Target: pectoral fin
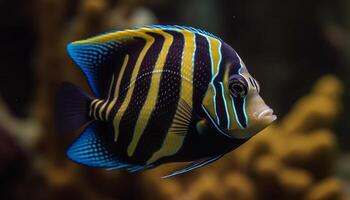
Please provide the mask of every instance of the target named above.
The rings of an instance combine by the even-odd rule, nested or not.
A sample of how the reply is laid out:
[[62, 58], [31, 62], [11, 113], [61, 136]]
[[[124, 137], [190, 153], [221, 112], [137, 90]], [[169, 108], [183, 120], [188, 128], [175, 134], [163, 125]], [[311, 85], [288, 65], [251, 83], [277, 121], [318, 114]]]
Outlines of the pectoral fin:
[[208, 121], [205, 119], [201, 119], [203, 120], [198, 121], [196, 125], [197, 132], [201, 135], [207, 134], [206, 133], [208, 129]]

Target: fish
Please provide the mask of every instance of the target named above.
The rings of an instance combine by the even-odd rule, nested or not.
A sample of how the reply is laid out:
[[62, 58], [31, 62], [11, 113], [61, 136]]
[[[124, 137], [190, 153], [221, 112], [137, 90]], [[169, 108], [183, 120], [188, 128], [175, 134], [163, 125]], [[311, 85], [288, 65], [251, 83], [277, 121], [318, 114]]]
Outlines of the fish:
[[66, 154], [69, 159], [82, 165], [110, 170], [125, 170], [131, 173], [151, 169], [166, 163], [181, 162], [190, 162], [190, 164], [163, 177], [167, 178], [190, 172], [214, 162], [235, 149], [275, 121], [277, 117], [260, 96], [260, 85], [249, 73], [244, 63], [236, 51], [219, 37], [203, 30], [186, 26], [170, 25], [149, 25], [104, 33], [85, 39], [72, 42], [67, 45], [67, 52], [75, 64], [85, 76], [92, 93], [92, 96], [71, 83], [63, 83], [56, 96], [56, 123], [61, 132], [72, 132], [85, 126], [80, 136], [68, 147]]

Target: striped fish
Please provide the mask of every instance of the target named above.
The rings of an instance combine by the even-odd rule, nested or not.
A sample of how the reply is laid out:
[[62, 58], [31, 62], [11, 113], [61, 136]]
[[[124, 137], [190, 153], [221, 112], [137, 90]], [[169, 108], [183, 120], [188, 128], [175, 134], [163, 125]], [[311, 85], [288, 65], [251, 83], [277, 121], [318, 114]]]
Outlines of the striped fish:
[[70, 83], [65, 83], [57, 96], [57, 124], [62, 131], [72, 131], [87, 123], [89, 123], [83, 132], [67, 150], [67, 156], [72, 160], [83, 165], [113, 169], [123, 169], [134, 172], [152, 168], [164, 163], [173, 162], [194, 161], [183, 169], [178, 170], [165, 177], [175, 176], [209, 164], [236, 148], [274, 121], [276, 117], [259, 95], [260, 87], [258, 83], [249, 73], [240, 57], [230, 46], [214, 35], [195, 28], [179, 26], [152, 25], [111, 32], [71, 43], [67, 47], [69, 55], [84, 74], [93, 93], [91, 97]]

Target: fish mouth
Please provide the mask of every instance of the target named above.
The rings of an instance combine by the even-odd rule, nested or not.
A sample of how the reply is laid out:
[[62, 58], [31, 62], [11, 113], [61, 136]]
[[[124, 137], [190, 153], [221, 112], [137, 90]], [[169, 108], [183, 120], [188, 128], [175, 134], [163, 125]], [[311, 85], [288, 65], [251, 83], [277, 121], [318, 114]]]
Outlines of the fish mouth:
[[256, 112], [255, 117], [256, 115], [256, 119], [260, 121], [260, 120], [264, 120], [265, 122], [265, 120], [269, 122], [272, 122], [276, 120], [277, 118], [277, 117], [274, 113], [272, 109], [268, 107], [269, 108], [266, 108], [259, 112]]

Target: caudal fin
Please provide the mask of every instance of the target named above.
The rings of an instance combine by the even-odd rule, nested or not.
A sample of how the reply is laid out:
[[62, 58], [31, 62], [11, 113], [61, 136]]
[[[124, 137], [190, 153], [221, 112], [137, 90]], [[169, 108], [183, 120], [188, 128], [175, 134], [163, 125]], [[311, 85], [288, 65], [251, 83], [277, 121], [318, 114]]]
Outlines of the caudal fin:
[[71, 83], [66, 82], [62, 84], [62, 85], [58, 91], [56, 97], [55, 113], [55, 117], [56, 125], [60, 132], [65, 132], [63, 133], [71, 132], [77, 129], [92, 119], [89, 116], [89, 106], [92, 100], [93, 99], [83, 91]]

